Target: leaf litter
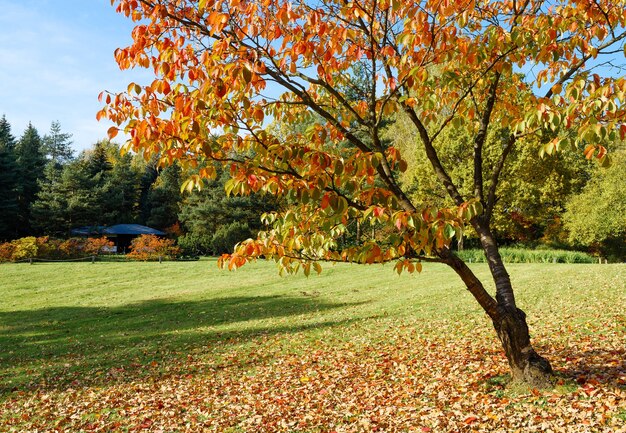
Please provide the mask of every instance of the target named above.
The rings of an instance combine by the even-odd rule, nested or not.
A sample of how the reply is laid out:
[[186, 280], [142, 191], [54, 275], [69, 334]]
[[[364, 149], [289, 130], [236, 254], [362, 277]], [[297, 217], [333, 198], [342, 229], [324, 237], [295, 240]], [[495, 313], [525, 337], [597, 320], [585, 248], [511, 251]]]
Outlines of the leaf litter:
[[[109, 368], [102, 381], [89, 377], [59, 377], [34, 387], [15, 390], [0, 399], [0, 430], [11, 432], [111, 431], [148, 432], [442, 432], [626, 432], [626, 350], [624, 346], [624, 316], [604, 317], [600, 321], [587, 323], [570, 331], [566, 338], [553, 338], [553, 344], [547, 344], [557, 324], [537, 325], [537, 349], [551, 360], [559, 379], [555, 390], [547, 391], [507, 386], [507, 363], [487, 324], [438, 321], [428, 323], [391, 319], [380, 322], [378, 329], [367, 337], [357, 323], [349, 329], [328, 330], [313, 339], [304, 333], [267, 335], [259, 334], [252, 346], [233, 346], [216, 357], [211, 347], [191, 349], [163, 362], [155, 361]], [[349, 337], [336, 338], [343, 330]]]

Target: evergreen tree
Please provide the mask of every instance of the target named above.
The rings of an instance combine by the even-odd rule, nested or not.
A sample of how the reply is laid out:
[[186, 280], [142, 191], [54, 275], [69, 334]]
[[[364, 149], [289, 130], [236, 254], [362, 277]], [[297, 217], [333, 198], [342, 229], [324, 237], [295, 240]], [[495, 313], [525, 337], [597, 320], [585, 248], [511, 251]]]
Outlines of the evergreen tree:
[[109, 150], [110, 142], [106, 141], [98, 141], [92, 149], [84, 152], [82, 156], [82, 162], [81, 167], [84, 171], [83, 175], [87, 177], [86, 183], [89, 183], [89, 194], [94, 203], [96, 212], [86, 212], [87, 215], [91, 214], [91, 220], [86, 225], [110, 225], [114, 219], [113, 210], [114, 206], [114, 198], [111, 193], [112, 185], [110, 179], [113, 168]]
[[18, 174], [18, 179], [20, 187], [18, 198], [18, 224], [18, 234], [22, 236], [31, 234], [32, 231], [30, 223], [30, 206], [35, 201], [36, 195], [39, 189], [39, 181], [43, 176], [43, 170], [46, 163], [42, 148], [43, 144], [40, 136], [35, 127], [30, 122], [27, 128], [15, 147], [15, 153], [17, 158]]
[[11, 149], [9, 150], [14, 150], [16, 143], [15, 138], [11, 132], [11, 127], [4, 114], [0, 120], [0, 144], [4, 147]]
[[148, 226], [160, 229], [164, 229], [173, 225], [178, 221], [178, 215], [180, 211], [180, 203], [182, 199], [180, 192], [181, 178], [181, 168], [176, 164], [164, 168], [160, 171], [157, 179], [152, 185], [150, 192], [148, 194], [145, 206], [148, 208], [146, 222]]
[[57, 164], [64, 164], [73, 159], [73, 151], [71, 147], [72, 143], [71, 139], [72, 134], [61, 132], [61, 127], [59, 121], [53, 121], [49, 133], [44, 136], [43, 141], [43, 148], [45, 153], [51, 160]]
[[119, 178], [114, 178], [114, 166], [112, 162], [111, 149], [114, 145], [105, 141], [98, 143], [91, 149], [85, 151], [75, 160], [62, 166], [52, 160], [46, 166], [45, 177], [40, 183], [40, 190], [32, 207], [33, 225], [43, 233], [56, 236], [67, 236], [71, 229], [80, 226], [112, 225], [119, 222], [119, 208], [121, 200], [119, 190], [125, 188], [125, 183]]
[[263, 213], [278, 209], [278, 204], [275, 198], [259, 194], [253, 194], [245, 196], [225, 196], [224, 185], [228, 178], [227, 173], [223, 173], [218, 179], [208, 182], [201, 191], [195, 191], [183, 201], [179, 216], [186, 232], [185, 238], [181, 243], [197, 254], [219, 254], [231, 251], [235, 244], [249, 237], [254, 236], [263, 228], [260, 219]]
[[133, 158], [131, 154], [119, 155], [119, 151], [115, 154], [118, 155], [114, 163], [110, 178], [111, 187], [110, 189], [114, 198], [112, 210], [116, 223], [129, 223], [138, 221], [139, 217], [140, 183], [141, 173], [138, 168], [133, 166]]
[[78, 159], [67, 164], [59, 169], [52, 161], [47, 165], [45, 171], [45, 180], [41, 182], [41, 189], [38, 193], [37, 199], [32, 206], [32, 215], [34, 227], [44, 234], [63, 237], [69, 235], [71, 229], [76, 227], [101, 225], [107, 222], [104, 214], [101, 194], [102, 189], [95, 180], [89, 166], [88, 152], [82, 154]]
[[62, 237], [67, 235], [70, 227], [68, 227], [68, 197], [71, 193], [63, 183], [63, 168], [53, 160], [46, 165], [44, 172], [44, 176], [40, 181], [37, 196], [31, 207], [31, 223], [36, 232], [56, 237]]
[[157, 167], [157, 161], [156, 157], [152, 157], [150, 161], [143, 163], [145, 164], [142, 171], [139, 182], [140, 196], [139, 200], [140, 214], [140, 220], [142, 224], [145, 224], [150, 215], [151, 208], [150, 195], [153, 185], [158, 178], [159, 174]]
[[111, 142], [105, 141], [100, 141], [95, 144], [93, 149], [85, 152], [84, 151], [83, 158], [86, 162], [86, 168], [89, 174], [93, 179], [98, 177], [103, 178], [112, 170], [113, 166], [109, 154], [108, 146], [109, 148]]
[[[94, 188], [94, 193], [98, 198], [101, 211], [101, 220], [103, 225], [112, 225], [122, 223], [131, 223], [138, 220], [139, 212], [139, 186], [140, 172], [132, 166], [132, 158], [131, 154], [121, 155], [117, 145], [111, 144], [109, 148], [109, 158], [110, 170], [104, 170], [94, 177], [96, 184]], [[99, 158], [98, 154], [93, 156]]]
[[94, 183], [85, 160], [79, 160], [66, 166], [63, 171], [62, 176], [62, 180], [63, 190], [67, 200], [67, 215], [66, 220], [69, 228], [73, 228], [81, 226], [89, 226], [101, 224], [100, 216], [101, 214], [100, 205], [97, 192], [94, 187]]
[[15, 153], [15, 139], [11, 133], [11, 126], [4, 115], [0, 120], [0, 240], [9, 240], [16, 237], [18, 213], [18, 170]]

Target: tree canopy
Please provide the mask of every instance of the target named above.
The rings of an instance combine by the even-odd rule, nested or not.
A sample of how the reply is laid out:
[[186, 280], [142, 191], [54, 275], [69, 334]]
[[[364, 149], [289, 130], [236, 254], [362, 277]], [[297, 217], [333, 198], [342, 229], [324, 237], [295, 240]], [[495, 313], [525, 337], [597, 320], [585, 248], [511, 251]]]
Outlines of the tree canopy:
[[[116, 57], [121, 67], [152, 66], [159, 77], [147, 86], [131, 83], [126, 94], [102, 95], [108, 105], [98, 114], [126, 126], [132, 150], [160, 154], [163, 160], [176, 160], [193, 165], [207, 159], [232, 164], [232, 193], [264, 190], [276, 194], [291, 194], [301, 202], [296, 225], [288, 214], [269, 217], [280, 222], [266, 238], [246, 250], [253, 255], [279, 254], [288, 268], [291, 253], [300, 257], [352, 260], [367, 262], [402, 259], [408, 249], [426, 257], [460, 233], [465, 221], [484, 210], [489, 219], [496, 203], [498, 181], [509, 153], [531, 136], [539, 141], [542, 153], [549, 154], [574, 146], [606, 162], [606, 143], [625, 133], [623, 102], [626, 84], [622, 76], [600, 75], [593, 68], [605, 54], [614, 62], [617, 50], [623, 48], [624, 9], [609, 2], [568, 1], [564, 2], [353, 2], [349, 3], [188, 1], [123, 1], [116, 2], [119, 10], [137, 21], [133, 45], [117, 50]], [[387, 113], [405, 111], [420, 139], [437, 176], [454, 203], [453, 209], [416, 208], [396, 179], [407, 166], [397, 147], [382, 145], [380, 126]], [[434, 147], [445, 130], [462, 127], [470, 133], [469, 147], [481, 169], [474, 168], [472, 193], [462, 195]], [[398, 241], [386, 252], [371, 244], [345, 254], [336, 251], [333, 239], [341, 234], [341, 226], [352, 218], [384, 220], [398, 227]], [[483, 175], [482, 150], [490, 124], [495, 124], [509, 132], [489, 174]], [[305, 131], [278, 136], [263, 126], [267, 115], [278, 121], [294, 121], [314, 114], [320, 119]], [[357, 82], [351, 72], [356, 63], [366, 69], [371, 80]], [[209, 164], [188, 185], [215, 173]], [[347, 89], [356, 89], [361, 98], [348, 98]], [[218, 128], [225, 132], [215, 141], [210, 134]], [[242, 263], [243, 254], [234, 256], [233, 266]], [[333, 145], [348, 140], [350, 147]], [[532, 75], [518, 73], [532, 67]], [[532, 91], [541, 85], [541, 95]]]
[[605, 256], [612, 256], [616, 259], [622, 261], [626, 258], [626, 250], [624, 246], [626, 239], [626, 182], [624, 182], [624, 174], [626, 170], [626, 147], [615, 152], [614, 164], [607, 169], [597, 169], [595, 174], [585, 186], [581, 194], [573, 196], [568, 200], [567, 209], [564, 215], [565, 225], [569, 232], [570, 241], [598, 249]]
[[43, 137], [43, 147], [45, 152], [53, 162], [58, 164], [70, 161], [73, 157], [73, 151], [71, 147], [72, 143], [71, 138], [73, 134], [62, 132], [60, 122], [56, 121], [52, 121], [49, 133]]
[[[370, 263], [394, 261], [396, 271], [420, 271], [423, 261], [446, 262], [459, 276], [493, 322], [510, 362], [514, 378], [544, 385], [552, 369], [532, 348], [524, 314], [516, 305], [514, 291], [497, 247], [492, 224], [502, 176], [513, 151], [532, 145], [543, 156], [574, 149], [607, 165], [609, 143], [626, 135], [625, 113], [626, 81], [623, 75], [626, 11], [620, 3], [606, 0], [399, 1], [375, 0], [341, 2], [211, 0], [114, 0], [118, 11], [136, 21], [132, 44], [115, 52], [120, 68], [151, 67], [157, 76], [151, 84], [130, 83], [125, 92], [100, 94], [106, 105], [98, 114], [120, 125], [109, 130], [111, 138], [122, 128], [129, 136], [128, 149], [159, 156], [162, 161], [202, 167], [185, 185], [189, 190], [217, 172], [211, 163], [228, 166], [232, 179], [225, 186], [227, 193], [242, 194], [260, 191], [286, 197], [292, 205], [263, 218], [272, 228], [244, 244], [221, 262], [233, 269], [256, 257], [274, 258], [286, 271], [320, 269], [319, 260]], [[383, 131], [390, 114], [404, 112], [432, 168], [433, 176], [451, 199], [450, 207], [416, 203], [398, 177], [409, 167], [398, 146], [385, 142]], [[496, 291], [495, 298], [449, 246], [453, 238], [459, 238], [468, 224], [476, 232], [489, 264]], [[455, 160], [445, 161], [437, 144], [451, 131], [463, 130], [469, 138], [463, 143], [472, 157], [470, 188], [465, 189], [450, 174]], [[387, 237], [382, 242], [374, 237], [353, 246], [339, 242], [352, 220], [383, 225]], [[268, 119], [289, 124], [310, 123], [310, 127], [279, 132], [268, 126]], [[502, 131], [497, 152], [487, 158], [486, 141], [496, 129]]]
[[11, 126], [4, 115], [0, 120], [0, 240], [12, 238], [17, 235], [18, 201], [18, 193], [19, 189], [18, 178], [18, 169], [15, 152], [16, 141], [11, 132]]

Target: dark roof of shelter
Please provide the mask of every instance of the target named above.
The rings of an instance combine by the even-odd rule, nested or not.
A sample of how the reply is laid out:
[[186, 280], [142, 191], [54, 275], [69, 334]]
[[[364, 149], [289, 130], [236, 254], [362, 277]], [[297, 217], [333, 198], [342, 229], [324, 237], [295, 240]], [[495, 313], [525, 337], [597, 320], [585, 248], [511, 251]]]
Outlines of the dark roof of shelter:
[[136, 224], [119, 224], [111, 226], [89, 226], [79, 227], [71, 230], [71, 234], [79, 236], [100, 235], [136, 235], [149, 234], [163, 236], [167, 234], [163, 232], [146, 226]]

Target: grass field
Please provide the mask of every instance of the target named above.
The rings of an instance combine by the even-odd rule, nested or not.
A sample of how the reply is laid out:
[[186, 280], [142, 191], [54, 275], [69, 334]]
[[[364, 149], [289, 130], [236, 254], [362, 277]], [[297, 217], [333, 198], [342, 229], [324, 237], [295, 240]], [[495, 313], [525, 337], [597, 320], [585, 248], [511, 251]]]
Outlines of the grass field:
[[[547, 392], [505, 388], [507, 365], [488, 321], [454, 274], [444, 266], [428, 265], [420, 276], [394, 275], [391, 266], [326, 266], [321, 276], [278, 276], [274, 264], [256, 263], [234, 272], [219, 271], [213, 261], [175, 263], [88, 263], [0, 265], [0, 431], [217, 431], [224, 432], [509, 431], [626, 432], [626, 265], [509, 264], [520, 306], [526, 310], [537, 350], [550, 359], [560, 379], [556, 390]], [[477, 275], [488, 277], [486, 265], [474, 264]]]

